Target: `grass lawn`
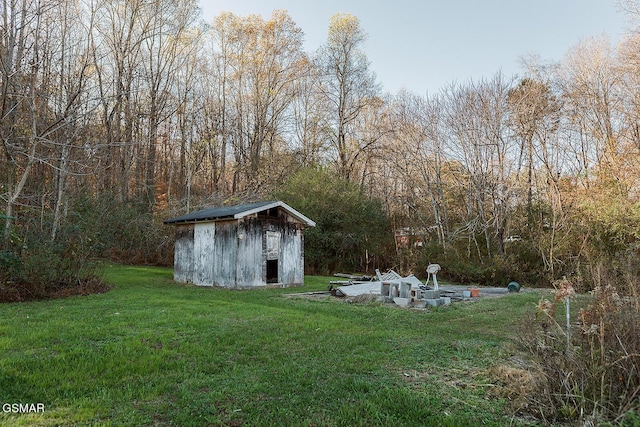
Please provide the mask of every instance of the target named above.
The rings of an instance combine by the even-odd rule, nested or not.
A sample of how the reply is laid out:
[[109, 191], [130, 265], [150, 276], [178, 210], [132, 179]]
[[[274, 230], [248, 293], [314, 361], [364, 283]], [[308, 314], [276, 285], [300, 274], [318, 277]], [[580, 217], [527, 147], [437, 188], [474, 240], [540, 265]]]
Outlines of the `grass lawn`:
[[[0, 405], [0, 425], [48, 426], [61, 425], [292, 426], [433, 426], [524, 425], [509, 415], [508, 403], [493, 396], [488, 370], [493, 365], [503, 363], [511, 354], [510, 343], [524, 314], [531, 311], [541, 295], [534, 291], [422, 311], [378, 303], [349, 304], [332, 297], [316, 299], [292, 298], [285, 294], [326, 289], [329, 278], [307, 277], [304, 288], [237, 291], [193, 287], [172, 283], [172, 269], [144, 267], [105, 266], [103, 274], [113, 289], [105, 294], [39, 302], [0, 305]], [[44, 403], [45, 413], [18, 414], [5, 411], [10, 403]]]

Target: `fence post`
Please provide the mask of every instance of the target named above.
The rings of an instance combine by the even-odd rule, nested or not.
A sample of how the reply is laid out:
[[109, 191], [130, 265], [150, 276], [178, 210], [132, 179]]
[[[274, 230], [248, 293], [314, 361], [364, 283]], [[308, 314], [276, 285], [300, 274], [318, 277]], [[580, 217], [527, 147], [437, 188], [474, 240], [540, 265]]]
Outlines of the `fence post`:
[[565, 296], [566, 316], [566, 332], [567, 350], [567, 354], [569, 354], [571, 350], [570, 349], [570, 334], [571, 336], [570, 329], [570, 299], [568, 295], [566, 298]]

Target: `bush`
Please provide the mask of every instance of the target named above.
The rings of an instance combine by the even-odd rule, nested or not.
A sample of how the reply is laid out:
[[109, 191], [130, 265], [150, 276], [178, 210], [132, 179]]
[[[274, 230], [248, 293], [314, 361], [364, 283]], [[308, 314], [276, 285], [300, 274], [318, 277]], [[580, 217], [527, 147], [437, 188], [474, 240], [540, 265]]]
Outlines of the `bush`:
[[2, 270], [0, 274], [0, 302], [11, 302], [52, 298], [57, 296], [103, 292], [108, 289], [95, 275], [93, 264], [89, 261], [87, 253], [82, 246], [82, 240], [78, 234], [68, 230], [61, 231], [61, 237], [52, 242], [50, 237], [38, 227], [34, 227], [28, 221], [21, 225], [22, 232], [22, 238], [14, 243], [9, 249], [1, 252], [0, 263]]
[[151, 213], [146, 204], [133, 202], [119, 203], [109, 192], [97, 195], [76, 194], [69, 205], [67, 215], [57, 231], [55, 240], [50, 238], [53, 221], [52, 213], [43, 208], [35, 209], [24, 207], [17, 211], [9, 245], [0, 254], [0, 301], [15, 301], [47, 298], [72, 294], [82, 294], [105, 291], [94, 273], [93, 260], [106, 259], [128, 264], [142, 264], [171, 265], [173, 256], [171, 230], [162, 225], [163, 214]]
[[509, 274], [506, 270], [501, 259], [496, 257], [482, 264], [471, 261], [449, 257], [445, 259], [445, 265], [443, 266], [442, 277], [450, 281], [465, 284], [476, 284], [486, 286], [506, 286], [510, 280]]
[[[93, 260], [106, 259], [128, 264], [142, 264], [171, 265], [173, 256], [171, 230], [162, 225], [163, 215], [149, 211], [147, 204], [132, 202], [120, 203], [109, 192], [97, 195], [77, 194], [71, 199], [66, 216], [57, 230], [55, 239], [50, 238], [54, 215], [43, 207], [37, 209], [22, 207], [16, 214], [8, 245], [0, 253], [0, 301], [16, 301], [47, 298], [77, 293], [84, 294], [92, 290], [103, 291], [104, 287], [94, 275]], [[0, 219], [7, 218], [0, 214]]]
[[104, 193], [96, 196], [88, 195], [77, 197], [73, 205], [69, 221], [77, 225], [81, 230], [88, 245], [87, 249], [93, 258], [102, 258], [125, 264], [144, 264], [168, 266], [172, 264], [173, 259], [172, 240], [172, 230], [162, 224], [164, 217], [162, 213], [150, 212], [146, 203], [132, 201], [123, 203], [117, 201], [110, 193]]
[[325, 274], [340, 271], [352, 272], [357, 271], [367, 272], [386, 264], [386, 254], [391, 252], [392, 236], [387, 216], [380, 202], [367, 197], [359, 186], [350, 183], [321, 168], [306, 168], [297, 172], [272, 196], [283, 201], [316, 222], [316, 227], [305, 230], [305, 264], [308, 272]]

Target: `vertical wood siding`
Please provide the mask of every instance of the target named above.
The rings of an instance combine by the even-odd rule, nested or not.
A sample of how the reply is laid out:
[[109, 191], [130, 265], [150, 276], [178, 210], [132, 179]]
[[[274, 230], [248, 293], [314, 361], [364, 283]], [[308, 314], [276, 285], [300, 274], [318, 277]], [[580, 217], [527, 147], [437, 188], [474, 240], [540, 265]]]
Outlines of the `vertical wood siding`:
[[193, 270], [193, 250], [194, 242], [193, 238], [194, 234], [194, 225], [181, 225], [176, 227], [176, 237], [174, 253], [174, 280], [184, 283], [192, 282]]
[[277, 261], [278, 283], [285, 286], [293, 286], [302, 285], [304, 280], [304, 257], [303, 226], [288, 216], [262, 216], [258, 215], [237, 220], [229, 220], [177, 226], [174, 267], [174, 280], [182, 282], [190, 282], [200, 285], [233, 288], [249, 288], [267, 285], [267, 259], [271, 262]]
[[260, 222], [252, 218], [242, 220], [239, 224], [238, 231], [238, 248], [236, 268], [236, 286], [242, 288], [261, 286], [266, 285], [266, 279], [264, 271], [266, 270], [266, 259], [263, 253], [263, 243], [264, 233]]
[[217, 223], [215, 247], [215, 251], [217, 255], [213, 261], [214, 265], [213, 269], [214, 273], [213, 285], [218, 286], [231, 288], [236, 287], [236, 269], [238, 242], [239, 235], [238, 230], [238, 225], [237, 221], [223, 221]]
[[284, 285], [291, 286], [303, 285], [304, 280], [304, 266], [303, 241], [302, 230], [296, 227], [295, 224], [288, 223], [283, 228], [281, 236], [282, 241], [280, 246], [281, 248], [280, 253], [279, 274], [280, 280]]
[[214, 282], [214, 260], [216, 256], [215, 245], [214, 246], [216, 223], [212, 222], [208, 223], [203, 223], [195, 224], [194, 229], [194, 251], [193, 249], [194, 266], [193, 283], [199, 285], [212, 286]]

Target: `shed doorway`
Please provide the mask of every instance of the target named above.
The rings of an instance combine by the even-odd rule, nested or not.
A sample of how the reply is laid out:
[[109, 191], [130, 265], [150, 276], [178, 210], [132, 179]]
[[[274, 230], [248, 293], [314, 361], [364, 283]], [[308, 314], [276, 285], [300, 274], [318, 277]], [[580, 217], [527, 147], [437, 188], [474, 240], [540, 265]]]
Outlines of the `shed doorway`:
[[279, 283], [278, 276], [278, 261], [277, 259], [273, 259], [271, 260], [267, 260], [266, 282], [269, 283]]

